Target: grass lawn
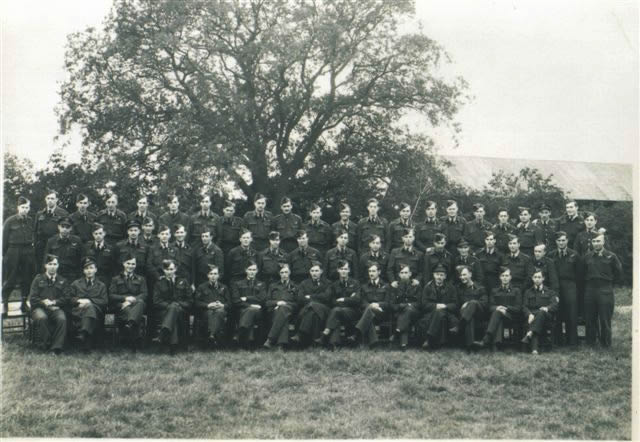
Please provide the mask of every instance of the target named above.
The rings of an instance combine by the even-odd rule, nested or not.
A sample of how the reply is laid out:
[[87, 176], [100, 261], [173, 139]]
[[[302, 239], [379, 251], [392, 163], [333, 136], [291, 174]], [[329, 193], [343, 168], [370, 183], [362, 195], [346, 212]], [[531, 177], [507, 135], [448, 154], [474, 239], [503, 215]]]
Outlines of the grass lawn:
[[631, 289], [619, 289], [614, 317], [613, 348], [609, 350], [590, 349], [583, 346], [573, 352], [560, 347], [536, 357], [523, 353], [489, 354], [469, 354], [457, 349], [446, 349], [435, 353], [357, 350], [284, 352], [200, 351], [180, 353], [176, 357], [148, 352], [133, 355], [125, 351], [98, 351], [88, 355], [73, 353], [58, 357], [34, 351], [21, 337], [7, 337], [3, 343], [0, 437], [239, 438], [438, 438], [631, 439]]

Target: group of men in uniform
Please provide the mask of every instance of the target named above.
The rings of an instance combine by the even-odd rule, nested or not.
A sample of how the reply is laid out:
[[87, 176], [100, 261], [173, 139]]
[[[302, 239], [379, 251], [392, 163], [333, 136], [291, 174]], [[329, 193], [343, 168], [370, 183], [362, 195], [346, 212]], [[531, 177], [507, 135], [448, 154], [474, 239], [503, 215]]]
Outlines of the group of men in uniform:
[[348, 341], [378, 345], [378, 324], [392, 325], [391, 337], [405, 350], [413, 329], [422, 347], [432, 349], [458, 338], [468, 349], [495, 348], [502, 343], [505, 327], [522, 330], [522, 344], [537, 354], [540, 341], [550, 332], [554, 341], [576, 346], [578, 315], [586, 320], [586, 343], [610, 347], [614, 282], [620, 277], [621, 265], [615, 254], [605, 248], [605, 230], [598, 228], [595, 213], [579, 214], [575, 200], [566, 203], [566, 214], [553, 220], [549, 206], [542, 204], [534, 221], [530, 208], [518, 207], [519, 224], [510, 224], [508, 209], [499, 209], [496, 223], [487, 222], [483, 204], [473, 205], [473, 221], [460, 216], [456, 201], [446, 201], [446, 215], [437, 217], [437, 203], [427, 200], [424, 219], [416, 223], [408, 203], [398, 205], [398, 218], [390, 222], [380, 216], [377, 199], [367, 201], [367, 215], [354, 223], [349, 205], [340, 204], [340, 219], [331, 225], [322, 220], [322, 208], [312, 204], [307, 222], [294, 212], [290, 198], [280, 200], [281, 213], [275, 216], [266, 209], [267, 197], [257, 193], [252, 210], [238, 218], [233, 201], [225, 201], [222, 216], [212, 212], [210, 195], [201, 196], [200, 209], [191, 215], [181, 212], [178, 196], [170, 195], [163, 215], [151, 213], [146, 195], [138, 198], [137, 209], [128, 215], [118, 209], [118, 197], [112, 193], [105, 201], [105, 208], [94, 215], [85, 194], [76, 196], [77, 210], [70, 215], [58, 205], [57, 193], [47, 193], [44, 208], [31, 217], [29, 200], [19, 197], [16, 214], [5, 220], [3, 232], [3, 301], [5, 314], [10, 291], [21, 288], [23, 311], [30, 310], [38, 343], [57, 353], [63, 350], [68, 331], [73, 331], [84, 349], [89, 349], [107, 311], [115, 313], [118, 326], [134, 349], [142, 345], [142, 326], [145, 316], [160, 341], [174, 351], [187, 334], [191, 313], [210, 344], [216, 347], [236, 331], [241, 345], [286, 346], [295, 341], [304, 346], [316, 344], [334, 347]]

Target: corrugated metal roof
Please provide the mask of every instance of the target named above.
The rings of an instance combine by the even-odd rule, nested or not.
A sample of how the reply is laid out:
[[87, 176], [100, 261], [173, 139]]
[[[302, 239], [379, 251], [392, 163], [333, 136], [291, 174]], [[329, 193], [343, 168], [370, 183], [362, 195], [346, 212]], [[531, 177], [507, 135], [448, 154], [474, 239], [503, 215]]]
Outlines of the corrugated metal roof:
[[553, 183], [563, 189], [569, 196], [578, 200], [632, 201], [632, 190], [633, 170], [631, 164], [597, 163], [565, 161], [517, 159], [445, 155], [444, 158], [453, 164], [448, 169], [448, 173], [453, 180], [470, 188], [480, 190], [491, 180], [493, 174], [502, 170], [507, 173], [519, 174], [520, 170], [527, 167], [538, 170], [545, 177], [551, 176]]

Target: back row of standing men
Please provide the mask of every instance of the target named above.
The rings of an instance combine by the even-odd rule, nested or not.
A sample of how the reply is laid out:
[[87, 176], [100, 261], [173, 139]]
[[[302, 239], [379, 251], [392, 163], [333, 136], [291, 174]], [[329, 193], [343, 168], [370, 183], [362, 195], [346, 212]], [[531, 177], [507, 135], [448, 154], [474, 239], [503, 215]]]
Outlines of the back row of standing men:
[[[520, 223], [511, 225], [507, 209], [499, 209], [497, 223], [492, 224], [484, 219], [485, 211], [482, 204], [473, 205], [474, 220], [468, 221], [459, 215], [456, 201], [447, 201], [446, 215], [437, 218], [437, 203], [427, 201], [424, 221], [413, 222], [409, 204], [399, 204], [399, 218], [389, 222], [378, 215], [378, 200], [370, 199], [367, 205], [368, 214], [356, 223], [351, 220], [351, 210], [347, 204], [340, 205], [340, 220], [331, 225], [323, 221], [321, 208], [313, 204], [306, 222], [293, 212], [291, 199], [282, 198], [281, 213], [275, 216], [266, 209], [266, 198], [258, 193], [254, 199], [255, 209], [240, 217], [235, 216], [235, 203], [226, 201], [221, 216], [211, 211], [211, 197], [204, 195], [200, 202], [200, 210], [190, 216], [180, 211], [178, 196], [169, 197], [167, 211], [158, 217], [148, 209], [148, 199], [143, 196], [137, 202], [138, 209], [128, 215], [118, 209], [118, 197], [111, 194], [106, 200], [106, 208], [95, 214], [89, 211], [90, 200], [82, 194], [76, 198], [77, 211], [70, 215], [57, 206], [57, 194], [51, 191], [45, 198], [46, 207], [37, 213], [33, 222], [29, 215], [30, 203], [23, 197], [18, 202], [18, 213], [5, 221], [3, 233], [3, 301], [7, 301], [9, 291], [19, 285], [25, 300], [36, 266], [40, 268], [48, 253], [58, 257], [60, 274], [72, 282], [82, 275], [82, 257], [91, 257], [97, 264], [98, 276], [108, 287], [112, 278], [122, 271], [122, 256], [136, 256], [136, 273], [148, 279], [150, 287], [163, 273], [163, 260], [172, 259], [177, 263], [178, 276], [185, 278], [193, 289], [206, 280], [210, 264], [216, 264], [223, 280], [227, 282], [243, 279], [248, 261], [257, 261], [260, 278], [267, 284], [278, 281], [281, 265], [288, 262], [292, 281], [299, 282], [308, 277], [313, 262], [323, 263], [324, 273], [331, 280], [338, 278], [337, 265], [340, 260], [349, 261], [353, 277], [367, 281], [369, 264], [378, 263], [382, 279], [390, 282], [397, 281], [401, 266], [408, 265], [414, 278], [426, 284], [430, 280], [436, 265], [443, 265], [451, 279], [455, 277], [454, 267], [467, 264], [473, 271], [474, 279], [485, 286], [488, 292], [499, 284], [499, 267], [510, 267], [513, 284], [522, 288], [529, 285], [535, 268], [542, 269], [548, 284], [560, 294], [560, 316], [567, 324], [567, 341], [574, 345], [577, 341], [577, 317], [579, 312], [595, 322], [598, 318], [599, 302], [613, 305], [613, 300], [598, 296], [584, 304], [585, 281], [604, 277], [590, 257], [590, 266], [584, 258], [592, 251], [592, 239], [598, 235], [597, 216], [591, 212], [579, 217], [576, 201], [566, 203], [566, 214], [553, 220], [549, 207], [542, 203], [539, 208], [539, 218], [532, 221], [530, 208], [518, 207]], [[595, 327], [589, 327], [588, 340], [595, 340]], [[611, 252], [606, 251], [605, 258], [611, 260]], [[604, 278], [616, 277], [610, 271]]]

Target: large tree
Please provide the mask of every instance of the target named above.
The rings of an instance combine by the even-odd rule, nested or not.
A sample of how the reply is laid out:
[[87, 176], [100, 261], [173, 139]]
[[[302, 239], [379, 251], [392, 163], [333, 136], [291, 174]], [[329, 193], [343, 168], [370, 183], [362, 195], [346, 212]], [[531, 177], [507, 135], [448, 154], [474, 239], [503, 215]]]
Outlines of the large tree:
[[[63, 135], [76, 125], [81, 128], [87, 163], [129, 168], [137, 183], [148, 186], [168, 182], [192, 192], [194, 186], [214, 185], [231, 179], [249, 197], [259, 191], [275, 197], [302, 189], [319, 162], [332, 158], [352, 158], [352, 165], [369, 165], [390, 158], [400, 162], [410, 130], [397, 124], [408, 112], [422, 114], [425, 128], [446, 125], [456, 134], [455, 114], [465, 99], [465, 80], [440, 73], [442, 62], [448, 60], [442, 47], [425, 35], [413, 21], [413, 2], [402, 0], [231, 0], [191, 1], [117, 0], [102, 29], [90, 29], [70, 36], [65, 64], [68, 76], [61, 89], [60, 124]], [[378, 142], [365, 147], [360, 142], [377, 133], [387, 134], [385, 146]], [[332, 183], [327, 180], [318, 193], [330, 191]]]

